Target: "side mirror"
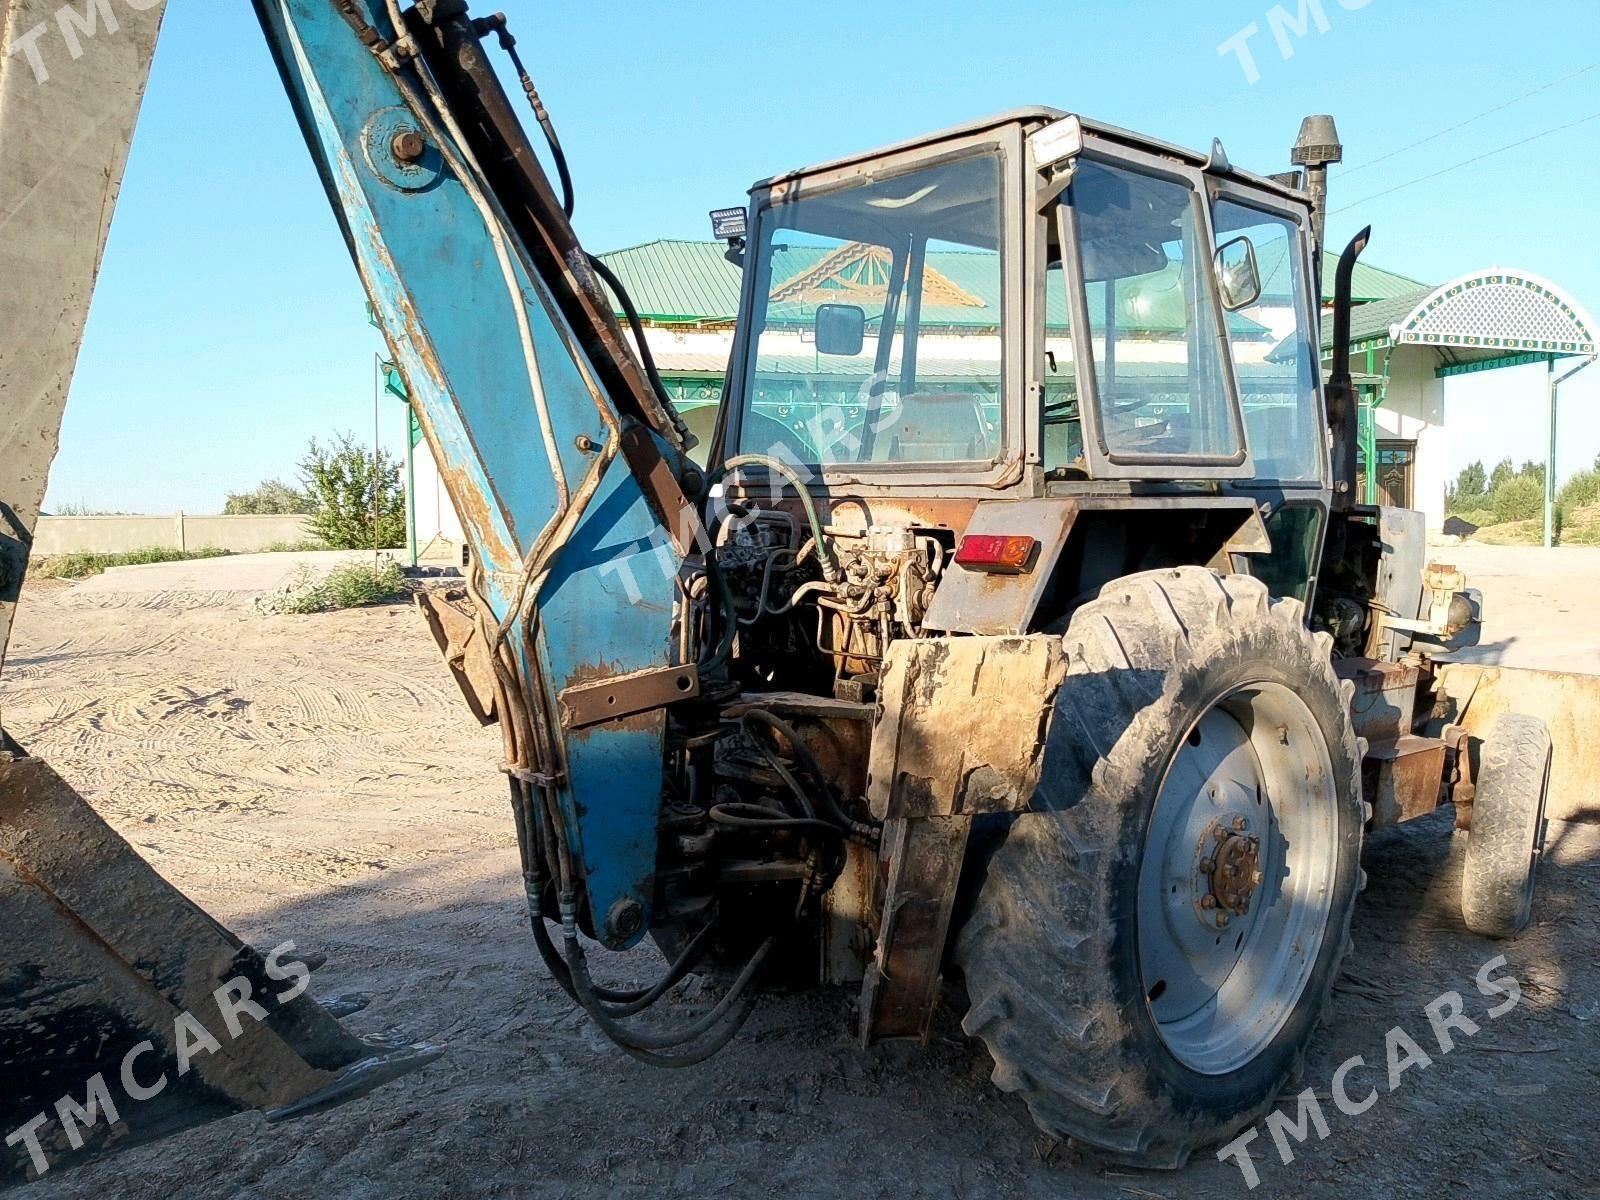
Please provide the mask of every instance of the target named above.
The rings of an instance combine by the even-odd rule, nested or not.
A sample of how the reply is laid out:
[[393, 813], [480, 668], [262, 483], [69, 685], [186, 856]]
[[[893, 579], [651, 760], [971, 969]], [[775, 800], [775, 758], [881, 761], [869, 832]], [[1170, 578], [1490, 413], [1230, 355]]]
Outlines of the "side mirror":
[[863, 351], [866, 326], [866, 313], [860, 306], [837, 304], [822, 304], [816, 309], [814, 329], [815, 343], [818, 352], [834, 356], [857, 356]]
[[1216, 252], [1215, 263], [1223, 307], [1231, 313], [1248, 307], [1261, 298], [1262, 284], [1253, 244], [1247, 236], [1241, 236], [1223, 244]]

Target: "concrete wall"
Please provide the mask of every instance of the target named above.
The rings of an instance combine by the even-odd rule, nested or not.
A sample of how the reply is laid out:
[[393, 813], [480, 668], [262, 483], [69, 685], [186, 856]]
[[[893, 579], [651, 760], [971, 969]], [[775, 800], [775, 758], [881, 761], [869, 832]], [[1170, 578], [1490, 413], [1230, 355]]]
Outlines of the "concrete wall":
[[310, 539], [307, 517], [299, 516], [193, 516], [180, 513], [166, 516], [42, 516], [35, 531], [32, 553], [37, 556], [73, 553], [118, 553], [153, 547], [186, 550], [213, 548], [242, 553], [260, 551], [275, 544], [303, 542]]

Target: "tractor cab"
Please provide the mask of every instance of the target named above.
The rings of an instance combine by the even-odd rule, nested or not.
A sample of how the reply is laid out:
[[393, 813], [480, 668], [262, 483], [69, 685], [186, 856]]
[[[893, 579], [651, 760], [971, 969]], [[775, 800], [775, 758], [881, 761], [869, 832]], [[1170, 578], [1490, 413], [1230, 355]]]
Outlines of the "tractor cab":
[[1044, 107], [1012, 112], [873, 153], [778, 176], [755, 185], [747, 218], [721, 229], [745, 270], [741, 312], [711, 463], [736, 463], [725, 494], [747, 502], [762, 495], [800, 515], [791, 477], [799, 479], [835, 530], [860, 535], [875, 527], [941, 540], [952, 553], [967, 532], [1032, 537], [1039, 557], [1007, 584], [953, 570], [940, 579], [926, 628], [959, 633], [1024, 633], [1065, 616], [1073, 600], [1132, 570], [1197, 563], [1257, 574], [1278, 594], [1310, 601], [1334, 486], [1320, 372], [1312, 200], [1298, 185], [1233, 169], [1219, 143], [1205, 156]]
[[1317, 493], [1328, 489], [1327, 439], [1318, 381], [1310, 213], [1306, 196], [1284, 184], [1235, 171], [1218, 148], [1207, 158], [1047, 108], [1014, 112], [882, 151], [777, 177], [753, 188], [740, 331], [730, 368], [719, 448], [724, 456], [761, 454], [804, 468], [825, 491], [888, 495], [928, 486], [1025, 496], [1067, 494], [1108, 481], [1206, 481]]

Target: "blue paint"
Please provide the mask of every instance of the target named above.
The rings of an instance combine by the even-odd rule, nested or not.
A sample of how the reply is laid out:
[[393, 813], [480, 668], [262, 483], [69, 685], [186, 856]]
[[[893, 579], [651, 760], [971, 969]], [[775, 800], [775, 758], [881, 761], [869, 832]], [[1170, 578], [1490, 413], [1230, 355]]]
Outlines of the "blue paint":
[[[575, 493], [592, 460], [577, 448], [578, 435], [602, 436], [591, 370], [569, 338], [553, 298], [526, 267], [511, 231], [503, 233], [513, 256], [514, 288], [509, 288], [482, 215], [461, 182], [445, 167], [437, 185], [408, 189], [406, 176], [382, 162], [383, 134], [396, 128], [395, 108], [409, 108], [407, 98], [327, 0], [255, 0], [262, 22], [344, 227], [375, 311], [476, 555], [488, 570], [488, 601], [498, 617], [506, 612], [526, 551], [560, 506], [517, 320], [524, 312], [568, 489]], [[638, 485], [619, 456], [552, 571], [542, 593], [540, 639], [546, 677], [528, 682], [554, 696], [573, 682], [674, 664], [670, 622], [677, 564]], [[588, 865], [591, 902], [600, 919], [623, 896], [650, 908], [663, 757], [664, 715], [593, 727], [566, 739], [567, 789], [562, 798]], [[389, 28], [382, 0], [358, 0], [370, 23], [385, 33]]]

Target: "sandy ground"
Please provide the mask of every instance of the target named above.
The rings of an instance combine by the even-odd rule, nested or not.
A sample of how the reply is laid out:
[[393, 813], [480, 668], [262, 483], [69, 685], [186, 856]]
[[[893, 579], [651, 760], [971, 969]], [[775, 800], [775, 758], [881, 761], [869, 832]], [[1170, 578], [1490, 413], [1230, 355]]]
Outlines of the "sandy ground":
[[1553, 551], [1537, 547], [1502, 547], [1470, 544], [1430, 549], [1432, 559], [1457, 566], [1467, 574], [1468, 585], [1484, 591], [1485, 612], [1480, 645], [1453, 656], [1463, 661], [1550, 670], [1600, 674], [1600, 628], [1595, 619], [1600, 588], [1600, 547], [1563, 547]]
[[72, 585], [75, 599], [110, 607], [142, 606], [172, 609], [228, 605], [265, 596], [304, 581], [318, 580], [341, 564], [398, 561], [400, 553], [387, 550], [377, 557], [371, 552], [331, 550], [228, 555], [214, 558], [114, 567]]
[[[0, 700], [13, 735], [64, 773], [157, 868], [250, 941], [269, 946], [287, 938], [330, 956], [315, 982], [319, 993], [372, 992], [372, 1007], [350, 1020], [356, 1030], [447, 1042], [448, 1056], [419, 1074], [318, 1119], [271, 1128], [252, 1113], [28, 1186], [28, 1197], [293, 1198], [754, 1196], [924, 1197], [1166, 1197], [1245, 1194], [1238, 1169], [1203, 1156], [1180, 1175], [1106, 1171], [1037, 1136], [1023, 1108], [991, 1085], [986, 1052], [961, 1034], [954, 1005], [940, 1015], [929, 1046], [857, 1050], [848, 1035], [849, 997], [836, 993], [769, 999], [731, 1049], [692, 1071], [663, 1073], [633, 1063], [599, 1037], [537, 964], [519, 903], [514, 842], [498, 775], [498, 736], [471, 723], [416, 616], [405, 606], [308, 617], [258, 616], [243, 605], [183, 605], [162, 588], [121, 602], [41, 583], [26, 593]], [[1534, 929], [1502, 947], [1467, 934], [1456, 912], [1461, 848], [1443, 814], [1369, 843], [1370, 887], [1357, 914], [1355, 952], [1305, 1076], [1327, 1107], [1332, 1134], [1282, 1166], [1264, 1134], [1256, 1153], [1264, 1197], [1598, 1195], [1593, 1097], [1600, 1086], [1600, 828], [1556, 826]], [[1423, 1005], [1454, 988], [1483, 1030], [1389, 1090], [1383, 1077], [1384, 1031], [1398, 1025], [1434, 1051]], [[1478, 967], [1502, 951], [1522, 988], [1522, 1004], [1492, 1023], [1472, 980]], [[1335, 1067], [1355, 1053], [1380, 1066], [1351, 1077], [1353, 1096], [1377, 1086], [1378, 1100], [1364, 1116], [1344, 1117], [1326, 1100]], [[613, 964], [618, 976], [642, 979], [659, 961], [646, 950]]]

